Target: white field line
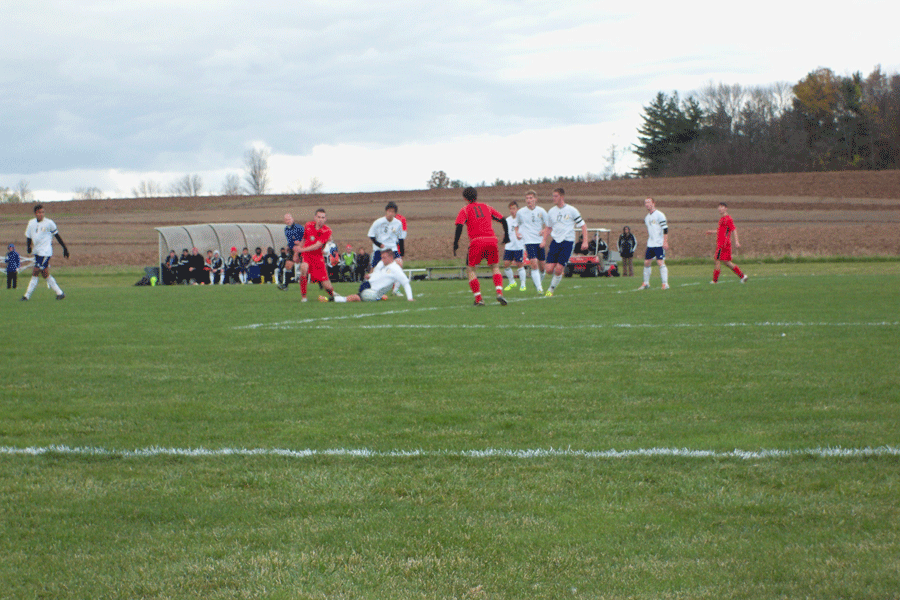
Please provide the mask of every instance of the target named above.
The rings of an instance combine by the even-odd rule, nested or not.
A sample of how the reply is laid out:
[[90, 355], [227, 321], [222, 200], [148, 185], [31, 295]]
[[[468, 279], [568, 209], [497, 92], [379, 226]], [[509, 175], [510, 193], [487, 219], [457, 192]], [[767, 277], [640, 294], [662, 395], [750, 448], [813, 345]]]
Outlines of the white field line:
[[[355, 324], [355, 329], [500, 329], [504, 330], [523, 329], [555, 330], [620, 329], [629, 329], [660, 328], [660, 324], [642, 323], [597, 324], [586, 323], [570, 325], [531, 324], [525, 323], [513, 324], [418, 324], [387, 323], [372, 325], [363, 325]], [[665, 324], [667, 328], [769, 328], [839, 327], [843, 328], [858, 327], [900, 327], [900, 321], [852, 322], [798, 322], [741, 322], [719, 323], [685, 323]], [[339, 317], [327, 317], [294, 321], [286, 321], [267, 324], [262, 323], [235, 327], [235, 329], [330, 329], [334, 327], [329, 322], [389, 314], [395, 314], [407, 311], [393, 311], [383, 313], [367, 314]]]
[[630, 450], [614, 450], [536, 449], [431, 450], [402, 450], [380, 451], [365, 449], [349, 449], [341, 448], [318, 450], [309, 449], [303, 450], [256, 448], [221, 448], [217, 449], [152, 447], [132, 450], [119, 450], [96, 447], [71, 447], [63, 445], [20, 448], [0, 445], [0, 456], [88, 456], [128, 458], [177, 457], [269, 457], [306, 458], [331, 457], [372, 459], [385, 458], [441, 458], [445, 457], [475, 459], [502, 458], [527, 459], [555, 458], [598, 459], [619, 459], [664, 457], [698, 459], [736, 459], [747, 460], [801, 457], [831, 458], [884, 457], [900, 457], [900, 447], [886, 446], [859, 448], [825, 447], [789, 450], [772, 449], [719, 451], [682, 448], [653, 448]]

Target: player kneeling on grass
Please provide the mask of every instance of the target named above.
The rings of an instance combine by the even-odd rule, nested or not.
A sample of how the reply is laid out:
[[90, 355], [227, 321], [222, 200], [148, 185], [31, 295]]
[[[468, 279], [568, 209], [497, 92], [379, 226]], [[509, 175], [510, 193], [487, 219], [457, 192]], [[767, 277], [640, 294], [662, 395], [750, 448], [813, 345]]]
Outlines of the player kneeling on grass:
[[[353, 302], [387, 300], [387, 294], [395, 284], [402, 286], [408, 301], [414, 301], [409, 279], [396, 261], [392, 252], [383, 252], [381, 260], [360, 286], [358, 294], [352, 294], [345, 297], [335, 294], [333, 298], [334, 302]], [[332, 301], [324, 296], [319, 296], [319, 301], [324, 302]]]

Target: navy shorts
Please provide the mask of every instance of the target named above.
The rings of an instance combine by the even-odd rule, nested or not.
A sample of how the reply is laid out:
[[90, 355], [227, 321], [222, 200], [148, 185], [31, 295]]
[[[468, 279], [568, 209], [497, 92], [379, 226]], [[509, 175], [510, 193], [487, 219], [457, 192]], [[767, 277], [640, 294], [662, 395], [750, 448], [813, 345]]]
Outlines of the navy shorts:
[[655, 258], [657, 260], [665, 260], [665, 252], [664, 248], [660, 247], [647, 247], [645, 254], [645, 260], [651, 260]]
[[539, 243], [533, 244], [525, 244], [525, 255], [528, 260], [536, 259], [540, 261], [545, 261], [545, 249], [541, 247]]
[[523, 254], [523, 250], [504, 250], [503, 260], [511, 262], [522, 262]]
[[33, 268], [38, 269], [43, 271], [49, 267], [50, 256], [43, 257], [45, 256], [34, 255], [34, 261]]
[[566, 265], [572, 253], [574, 245], [574, 241], [566, 241], [560, 242], [552, 241], [547, 254], [547, 263], [552, 264]]

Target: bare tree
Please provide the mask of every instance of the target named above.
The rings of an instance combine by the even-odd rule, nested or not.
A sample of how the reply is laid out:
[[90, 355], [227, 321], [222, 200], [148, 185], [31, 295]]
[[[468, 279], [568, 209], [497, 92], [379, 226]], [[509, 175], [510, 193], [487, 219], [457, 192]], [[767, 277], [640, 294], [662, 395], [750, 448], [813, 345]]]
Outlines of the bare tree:
[[24, 180], [20, 180], [16, 187], [15, 191], [18, 196], [20, 202], [27, 202], [31, 200], [33, 196], [32, 192], [29, 188], [29, 182], [23, 179]]
[[266, 149], [253, 148], [247, 151], [245, 155], [245, 180], [249, 186], [250, 193], [258, 195], [262, 195], [266, 193], [269, 187], [268, 164], [268, 159], [271, 153]]
[[[442, 170], [438, 171], [433, 171], [431, 177], [428, 182], [429, 189], [441, 189], [450, 187], [450, 180], [446, 173]], [[497, 185], [496, 181], [494, 185]]]
[[103, 191], [96, 187], [82, 187], [74, 190], [74, 200], [94, 200], [103, 199]]
[[305, 195], [316, 194], [321, 192], [324, 184], [319, 178], [314, 176], [309, 180], [309, 187], [304, 187], [298, 179], [289, 191], [292, 193], [299, 195]]
[[142, 180], [137, 187], [132, 188], [132, 193], [135, 198], [141, 198], [158, 197], [162, 195], [162, 187], [160, 183], [152, 180]]
[[203, 186], [202, 179], [198, 174], [186, 175], [170, 184], [169, 189], [171, 194], [175, 196], [188, 196], [192, 197], [199, 196]]
[[226, 177], [221, 189], [221, 194], [225, 196], [237, 196], [245, 194], [241, 184], [240, 176], [235, 173], [229, 173]]

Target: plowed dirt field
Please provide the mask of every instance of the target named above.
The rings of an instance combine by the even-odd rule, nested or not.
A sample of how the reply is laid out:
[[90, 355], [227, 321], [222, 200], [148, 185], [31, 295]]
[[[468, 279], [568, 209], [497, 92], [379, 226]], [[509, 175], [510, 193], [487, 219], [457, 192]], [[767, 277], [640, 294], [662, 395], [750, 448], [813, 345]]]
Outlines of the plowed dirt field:
[[[716, 203], [725, 200], [737, 225], [742, 246], [734, 259], [776, 256], [900, 256], [900, 171], [700, 177], [565, 184], [567, 202], [578, 208], [590, 227], [610, 228], [612, 247], [625, 224], [632, 228], [642, 250], [646, 238], [643, 199], [651, 195], [668, 218], [670, 233], [669, 259], [712, 255], [715, 239], [703, 232], [717, 225]], [[318, 207], [325, 208], [337, 243], [369, 246], [366, 235], [371, 221], [383, 215], [384, 204], [393, 199], [408, 220], [407, 262], [421, 260], [451, 260], [455, 216], [464, 203], [459, 189], [349, 194], [287, 195], [224, 197], [121, 199], [45, 203], [46, 215], [55, 221], [72, 254], [70, 261], [55, 256], [54, 265], [89, 266], [119, 265], [142, 266], [157, 264], [158, 237], [154, 227], [203, 223], [282, 223], [285, 212], [291, 212], [299, 222], [309, 221]], [[0, 205], [0, 238], [4, 245], [14, 241], [22, 255], [25, 249], [24, 231], [34, 204]], [[506, 215], [508, 201], [515, 200], [522, 204], [527, 186], [480, 188], [479, 197]], [[549, 209], [552, 184], [533, 186], [538, 193], [539, 204]]]

